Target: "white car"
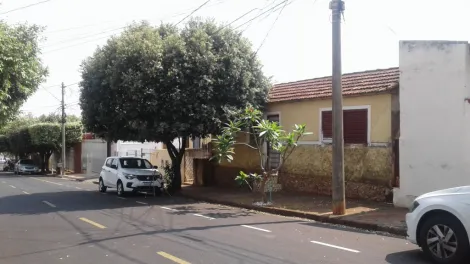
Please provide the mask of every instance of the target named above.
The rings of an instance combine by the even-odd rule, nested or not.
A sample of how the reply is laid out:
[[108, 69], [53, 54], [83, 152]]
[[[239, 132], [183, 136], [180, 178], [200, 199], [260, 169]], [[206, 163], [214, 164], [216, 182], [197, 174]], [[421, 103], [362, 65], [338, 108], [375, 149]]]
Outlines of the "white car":
[[99, 180], [99, 192], [106, 192], [107, 188], [117, 188], [117, 192], [118, 196], [124, 196], [128, 192], [134, 192], [142, 191], [155, 192], [159, 194], [163, 191], [164, 185], [163, 178], [160, 172], [158, 171], [157, 166], [153, 166], [148, 160], [134, 157], [108, 157], [103, 165]]
[[35, 165], [34, 161], [30, 159], [21, 159], [15, 164], [14, 173], [19, 175], [24, 174], [30, 174], [39, 173], [39, 167]]
[[441, 190], [424, 194], [415, 199], [409, 213], [406, 215], [407, 233], [407, 239], [411, 242], [420, 246], [425, 254], [429, 257], [436, 263], [446, 264], [463, 263], [470, 263], [468, 260], [470, 256], [470, 243], [469, 239], [470, 235], [470, 186], [459, 187]]

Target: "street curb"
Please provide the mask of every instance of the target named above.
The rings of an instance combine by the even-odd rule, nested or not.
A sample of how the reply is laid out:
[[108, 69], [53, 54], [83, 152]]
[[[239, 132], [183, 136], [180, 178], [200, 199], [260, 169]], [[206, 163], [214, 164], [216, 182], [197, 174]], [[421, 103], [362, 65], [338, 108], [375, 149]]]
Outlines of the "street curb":
[[81, 182], [87, 179], [83, 178], [79, 178], [71, 177], [66, 175], [64, 176], [59, 175], [56, 177], [63, 178], [64, 178], [76, 181]]
[[406, 237], [406, 229], [375, 224], [342, 219], [338, 217], [332, 217], [313, 214], [305, 212], [298, 211], [286, 209], [269, 207], [262, 207], [250, 205], [240, 204], [235, 202], [225, 201], [221, 201], [214, 199], [188, 194], [181, 192], [180, 195], [184, 197], [196, 200], [210, 203], [215, 204], [219, 204], [234, 207], [247, 209], [257, 211], [279, 215], [290, 217], [295, 217], [307, 219], [312, 220], [319, 222], [328, 223], [338, 225], [342, 225], [372, 231], [376, 231], [389, 233], [394, 235]]

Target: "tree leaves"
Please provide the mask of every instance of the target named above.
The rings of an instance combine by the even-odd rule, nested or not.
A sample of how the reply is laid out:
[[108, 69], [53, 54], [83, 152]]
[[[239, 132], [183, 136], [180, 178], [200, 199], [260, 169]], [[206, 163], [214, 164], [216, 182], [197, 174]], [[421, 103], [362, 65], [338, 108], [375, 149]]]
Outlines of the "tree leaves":
[[[6, 140], [7, 151], [17, 155], [22, 156], [33, 153], [40, 153], [58, 151], [62, 145], [62, 141], [61, 124], [54, 122], [38, 122], [38, 119], [34, 118], [24, 118], [11, 122], [17, 126], [7, 125], [8, 130], [4, 130], [5, 135], [0, 135], [0, 139]], [[66, 141], [67, 147], [71, 147], [74, 144], [82, 141], [83, 125], [79, 122], [74, 122], [72, 123], [66, 123], [65, 131], [66, 133]], [[0, 141], [0, 149], [3, 144]]]
[[35, 92], [40, 84], [45, 81], [47, 70], [43, 65], [40, 56], [40, 50], [38, 44], [40, 37], [39, 36], [43, 29], [35, 25], [31, 26], [23, 24], [12, 26], [8, 25], [4, 22], [0, 20], [0, 124], [12, 119], [26, 99]]
[[170, 143], [176, 138], [201, 138], [220, 132], [220, 126], [230, 118], [234, 113], [250, 104], [257, 108], [263, 108], [267, 100], [267, 94], [271, 85], [269, 79], [264, 76], [259, 62], [253, 54], [250, 43], [237, 32], [208, 20], [193, 19], [189, 21], [182, 30], [167, 23], [155, 28], [146, 23], [133, 24], [120, 35], [109, 40], [106, 45], [96, 50], [94, 54], [82, 63], [81, 71], [82, 75], [80, 104], [85, 128], [101, 137], [115, 141], [119, 140], [160, 141], [166, 143], [175, 168], [179, 168], [184, 148], [178, 150]]

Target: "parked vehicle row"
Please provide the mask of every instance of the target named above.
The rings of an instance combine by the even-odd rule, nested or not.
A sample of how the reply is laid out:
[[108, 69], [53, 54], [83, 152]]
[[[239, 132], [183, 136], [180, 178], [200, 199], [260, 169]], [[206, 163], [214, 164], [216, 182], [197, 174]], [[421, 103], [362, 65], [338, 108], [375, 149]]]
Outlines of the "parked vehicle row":
[[134, 157], [107, 157], [100, 173], [99, 182], [99, 192], [106, 192], [107, 188], [116, 188], [118, 196], [123, 196], [128, 192], [140, 192], [138, 191], [155, 192], [160, 195], [164, 188], [164, 183], [162, 175], [158, 170], [158, 166], [153, 166], [148, 160]]

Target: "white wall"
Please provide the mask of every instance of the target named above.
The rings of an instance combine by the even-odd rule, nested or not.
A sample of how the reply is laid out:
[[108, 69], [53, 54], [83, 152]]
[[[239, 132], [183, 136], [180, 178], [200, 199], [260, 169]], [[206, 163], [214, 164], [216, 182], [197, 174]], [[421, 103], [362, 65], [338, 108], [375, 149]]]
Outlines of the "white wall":
[[467, 42], [443, 41], [401, 41], [399, 52], [400, 82], [400, 180], [400, 188], [394, 189], [394, 202], [396, 206], [408, 207], [416, 197], [424, 193], [440, 189], [470, 184], [470, 104], [464, 100], [470, 96], [470, 67], [469, 46]]
[[113, 155], [120, 156], [131, 156], [142, 157], [147, 159], [150, 160], [150, 155], [157, 149], [161, 149], [162, 147], [162, 143], [152, 142], [148, 142], [140, 143], [142, 142], [124, 141], [118, 141], [116, 144], [116, 149], [113, 153]]
[[[86, 168], [87, 164], [87, 160], [91, 160], [91, 172], [94, 174], [99, 174], [107, 156], [107, 145], [105, 140], [99, 139], [87, 139], [82, 141], [82, 167], [87, 170], [88, 174], [90, 168]], [[113, 144], [111, 149], [115, 148], [115, 144]]]

